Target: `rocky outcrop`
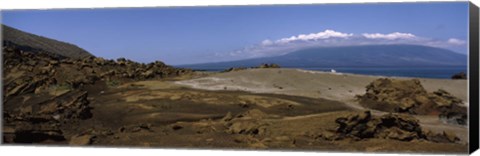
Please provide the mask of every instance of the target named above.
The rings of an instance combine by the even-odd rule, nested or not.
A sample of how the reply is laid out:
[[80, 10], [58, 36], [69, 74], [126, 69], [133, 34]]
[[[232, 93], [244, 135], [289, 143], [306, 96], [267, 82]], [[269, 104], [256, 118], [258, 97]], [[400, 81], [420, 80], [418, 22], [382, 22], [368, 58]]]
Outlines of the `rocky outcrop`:
[[267, 132], [267, 128], [270, 124], [271, 123], [261, 120], [269, 117], [269, 115], [257, 109], [253, 109], [239, 114], [234, 117], [232, 117], [230, 113], [225, 116], [222, 120], [228, 128], [227, 128], [226, 132], [230, 134], [242, 134], [255, 136], [258, 135], [265, 135]]
[[262, 64], [259, 66], [257, 67], [260, 68], [279, 68], [281, 67], [277, 64], [272, 63], [270, 64]]
[[264, 68], [279, 68], [281, 67], [277, 64], [272, 63], [270, 64], [262, 64], [256, 67], [248, 67], [250, 68], [244, 67], [233, 67], [225, 70], [222, 72], [228, 72], [239, 71], [249, 69]]
[[3, 129], [3, 143], [39, 143], [47, 141], [54, 142], [61, 142], [66, 140], [62, 131], [60, 128], [58, 123], [50, 122], [34, 123], [27, 121], [22, 120], [20, 121], [15, 121], [14, 123], [10, 122], [4, 124]]
[[80, 145], [89, 144], [90, 136], [65, 136], [64, 129], [66, 125], [75, 124], [82, 120], [88, 119], [92, 117], [90, 102], [88, 96], [90, 91], [100, 90], [97, 88], [111, 84], [119, 84], [125, 82], [140, 80], [161, 79], [182, 75], [190, 72], [190, 70], [174, 68], [158, 61], [147, 64], [139, 63], [126, 59], [122, 58], [115, 60], [111, 60], [90, 56], [79, 59], [74, 59], [40, 51], [31, 52], [26, 50], [23, 46], [20, 50], [17, 45], [8, 44], [2, 48], [3, 52], [3, 91], [4, 117], [3, 115], [4, 131], [4, 143], [27, 143], [52, 142], [63, 142], [68, 141], [74, 145]]
[[425, 140], [436, 142], [441, 142], [452, 143], [460, 140], [454, 134], [447, 132], [440, 134], [435, 134], [429, 131], [423, 130], [419, 124], [417, 119], [407, 115], [397, 114], [387, 114], [377, 117], [371, 115], [370, 111], [366, 111], [362, 113], [355, 113], [345, 117], [340, 117], [335, 120], [338, 126], [334, 131], [322, 133], [320, 137], [327, 140], [339, 140], [349, 138], [358, 140], [374, 138], [383, 139], [389, 139], [402, 141]]
[[182, 75], [191, 71], [187, 69], [179, 69], [166, 65], [162, 62], [158, 61], [147, 64], [139, 63], [123, 58], [115, 60], [109, 60], [92, 56], [79, 59], [64, 58], [47, 53], [39, 52], [35, 53], [23, 51], [13, 46], [3, 47], [4, 69], [4, 96], [4, 100], [8, 100], [13, 96], [40, 92], [44, 91], [50, 87], [55, 85], [59, 86], [66, 85], [74, 89], [80, 88], [86, 85], [92, 85], [98, 82], [109, 82], [113, 81], [120, 82], [139, 80], [160, 79]]
[[442, 118], [444, 118], [449, 121], [453, 121], [459, 124], [466, 124], [467, 120], [467, 108], [463, 104], [462, 100], [450, 94], [444, 90], [440, 90], [430, 93], [429, 93], [424, 89], [419, 80], [414, 79], [412, 80], [395, 80], [386, 78], [382, 78], [374, 81], [366, 87], [366, 93], [363, 95], [358, 95], [357, 98], [363, 106], [374, 109], [388, 112], [392, 112], [412, 114], [433, 115], [438, 115]]
[[467, 76], [465, 72], [462, 72], [452, 75], [451, 79], [467, 79]]
[[347, 117], [343, 117], [336, 119], [336, 123], [339, 125], [336, 132], [345, 137], [364, 138], [376, 138], [391, 139], [405, 141], [409, 141], [415, 139], [420, 139], [425, 137], [422, 132], [417, 120], [415, 118], [403, 115], [393, 114], [389, 114], [376, 118], [371, 115], [369, 111], [366, 112], [352, 115]]
[[243, 67], [233, 67], [228, 69], [227, 69], [222, 72], [231, 72], [245, 70], [249, 68]]
[[50, 140], [57, 141], [63, 141], [67, 139], [63, 135], [61, 124], [74, 122], [90, 118], [92, 116], [90, 112], [91, 108], [87, 99], [87, 92], [83, 91], [71, 91], [46, 101], [21, 105], [4, 116], [5, 125], [10, 131], [5, 134], [7, 138], [4, 142], [30, 143], [41, 142]]

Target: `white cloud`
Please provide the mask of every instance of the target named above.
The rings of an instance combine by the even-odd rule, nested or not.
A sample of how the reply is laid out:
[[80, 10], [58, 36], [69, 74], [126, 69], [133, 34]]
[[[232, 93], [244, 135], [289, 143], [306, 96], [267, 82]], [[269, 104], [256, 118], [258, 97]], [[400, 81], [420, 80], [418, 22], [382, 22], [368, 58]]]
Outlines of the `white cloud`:
[[371, 39], [385, 39], [389, 40], [406, 39], [411, 39], [418, 38], [413, 34], [409, 33], [405, 33], [395, 32], [393, 33], [387, 34], [375, 33], [369, 34], [370, 33], [365, 33], [361, 34], [366, 38]]
[[350, 34], [339, 32], [332, 30], [326, 29], [328, 30], [326, 30], [322, 32], [307, 34], [300, 34], [296, 36], [292, 36], [288, 38], [283, 38], [275, 41], [275, 43], [278, 43], [283, 44], [292, 42], [297, 41], [314, 41], [322, 39], [337, 38], [347, 38], [352, 36], [354, 35], [350, 33]]
[[262, 41], [262, 43], [261, 44], [265, 46], [268, 46], [273, 44], [273, 42], [272, 41], [267, 39], [267, 40]]
[[448, 39], [447, 43], [454, 45], [463, 45], [467, 42], [466, 41], [454, 38], [449, 38], [451, 39]]

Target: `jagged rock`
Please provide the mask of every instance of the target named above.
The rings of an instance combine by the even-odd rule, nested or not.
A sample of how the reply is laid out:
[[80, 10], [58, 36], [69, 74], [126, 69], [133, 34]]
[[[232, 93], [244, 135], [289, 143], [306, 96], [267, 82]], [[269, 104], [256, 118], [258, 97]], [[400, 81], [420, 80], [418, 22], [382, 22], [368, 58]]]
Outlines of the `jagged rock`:
[[101, 78], [106, 77], [112, 76], [116, 74], [116, 71], [112, 70], [110, 70], [108, 71], [101, 74], [100, 73], [100, 77], [103, 77]]
[[274, 63], [270, 64], [262, 64], [257, 68], [279, 68], [281, 67], [277, 64], [272, 64]]
[[231, 117], [230, 113], [225, 116], [221, 121], [225, 122], [225, 126], [227, 126], [228, 127], [226, 131], [227, 133], [234, 134], [261, 135], [264, 135], [267, 131], [267, 127], [271, 124], [261, 119], [269, 118], [268, 114], [265, 113], [257, 109], [253, 109], [237, 115], [235, 117]]
[[[392, 139], [404, 141], [409, 141], [415, 139], [420, 139], [424, 137], [421, 132], [421, 129], [419, 125], [417, 120], [413, 118], [396, 114], [390, 114], [384, 115], [378, 118], [373, 118], [368, 110], [366, 112], [358, 114], [354, 114], [349, 116], [336, 119], [336, 123], [340, 126], [336, 129], [337, 134], [341, 137], [351, 137], [360, 139], [371, 138], [377, 138]], [[337, 138], [335, 137], [328, 137], [331, 138]]]
[[8, 98], [8, 97], [20, 94], [22, 91], [27, 90], [29, 90], [26, 88], [30, 85], [27, 83], [23, 83], [10, 90], [6, 93], [6, 97]]
[[439, 90], [432, 93], [429, 93], [424, 89], [419, 80], [414, 79], [412, 80], [395, 80], [386, 78], [382, 78], [374, 81], [367, 86], [365, 94], [356, 96], [362, 106], [388, 112], [396, 112], [401, 113], [430, 115], [435, 114], [448, 119], [458, 120], [457, 124], [465, 124], [467, 119], [466, 117], [467, 109], [463, 104], [462, 100], [453, 96], [444, 90]]
[[437, 133], [435, 134], [430, 131], [424, 131], [425, 137], [426, 135], [427, 140], [434, 142], [447, 143], [454, 143], [461, 140], [456, 136], [456, 135], [451, 132], [447, 131], [443, 131], [443, 133]]
[[234, 134], [238, 134], [257, 135], [263, 135], [265, 134], [267, 130], [267, 125], [268, 127], [269, 123], [260, 121], [258, 120], [240, 120], [232, 123], [230, 127], [227, 129], [227, 133]]
[[118, 58], [117, 61], [117, 65], [123, 66], [126, 65], [126, 59], [124, 58]]
[[11, 141], [19, 143], [33, 143], [47, 141], [45, 140], [61, 141], [65, 140], [62, 130], [59, 126], [61, 123], [68, 122], [72, 120], [85, 119], [91, 117], [90, 110], [86, 98], [88, 93], [76, 91], [74, 92], [69, 92], [44, 102], [28, 104], [23, 105], [14, 111], [5, 116], [6, 124], [13, 125], [14, 133], [8, 135], [12, 138]]
[[163, 62], [159, 61], [156, 61], [155, 60], [154, 65], [158, 67], [162, 67], [166, 66]]
[[459, 141], [458, 137], [454, 134], [450, 132], [444, 132], [441, 134], [435, 134], [430, 131], [422, 129], [418, 122], [418, 120], [411, 116], [400, 114], [386, 114], [379, 117], [373, 117], [369, 111], [361, 113], [357, 113], [344, 117], [337, 118], [335, 121], [338, 125], [337, 129], [333, 132], [327, 131], [322, 132], [320, 136], [326, 140], [335, 140], [347, 138], [360, 139], [378, 138], [385, 139], [390, 139], [402, 141], [423, 140], [427, 140], [435, 142], [454, 142]]
[[467, 76], [465, 72], [461, 72], [456, 74], [455, 74], [450, 78], [453, 79], [467, 79]]
[[462, 102], [462, 100], [456, 97], [455, 97], [446, 91], [441, 89], [438, 90], [433, 92], [429, 97], [439, 106], [445, 106], [450, 107], [453, 105], [461, 104]]
[[39, 104], [39, 111], [34, 114], [43, 116], [48, 115], [55, 116], [53, 115], [58, 115], [60, 119], [86, 119], [91, 117], [90, 108], [88, 105], [90, 103], [87, 99], [88, 94], [86, 91], [80, 92], [82, 91], [71, 91], [46, 102]]
[[443, 137], [444, 135], [448, 140], [450, 142], [455, 142], [460, 140], [455, 134], [449, 131], [444, 131], [443, 133]]
[[93, 60], [95, 64], [100, 65], [101, 66], [106, 65], [106, 60], [105, 59], [100, 57], [95, 57], [97, 58], [93, 58], [95, 59]]
[[[91, 91], [99, 87], [107, 86], [107, 82], [122, 83], [137, 80], [143, 80], [172, 77], [190, 72], [190, 70], [171, 67], [159, 61], [146, 65], [122, 58], [118, 59], [117, 61], [94, 57], [68, 58], [56, 55], [51, 53], [39, 51], [29, 51], [28, 48], [8, 44], [3, 46], [3, 82], [2, 80], [4, 104], [9, 106], [4, 112], [4, 125], [16, 125], [9, 128], [13, 129], [8, 139], [13, 142], [40, 142], [46, 140], [65, 140], [61, 130], [58, 125], [67, 125], [78, 122], [78, 120], [88, 119], [92, 116], [90, 109], [87, 90]], [[149, 125], [136, 125], [137, 129], [152, 131]], [[59, 88], [70, 91], [60, 94], [50, 94], [55, 91]], [[128, 132], [136, 127], [128, 127]], [[125, 72], [127, 76], [122, 76]]]
[[[152, 127], [152, 125], [148, 123], [143, 123], [139, 124], [131, 125], [127, 126], [123, 126], [118, 129], [118, 131], [122, 133], [125, 132], [133, 133], [142, 131], [143, 130], [151, 132], [153, 132]], [[180, 130], [182, 128], [181, 126]]]
[[3, 135], [6, 136], [6, 140], [3, 142], [10, 143], [36, 143], [46, 141], [64, 141], [65, 139], [62, 132], [59, 127], [55, 124], [50, 122], [39, 124], [33, 124], [29, 122], [23, 121], [15, 121], [14, 124], [7, 125], [4, 127], [10, 127], [3, 130], [8, 130]]
[[76, 146], [89, 145], [92, 143], [94, 136], [92, 135], [86, 134], [82, 134], [84, 135], [76, 135], [71, 137], [73, 138], [70, 138], [69, 144], [72, 145]]
[[43, 85], [47, 82], [48, 78], [42, 78], [38, 77], [36, 78], [32, 78], [34, 79], [30, 81], [30, 77], [29, 79], [20, 79], [20, 81], [21, 81], [19, 85], [10, 90], [7, 89], [6, 97], [7, 99], [11, 97], [12, 96], [20, 95], [29, 93], [33, 93], [37, 88], [42, 86]]
[[154, 77], [154, 71], [150, 70], [145, 71], [147, 72], [142, 73], [142, 76], [145, 78], [149, 78]]
[[223, 122], [227, 122], [232, 120], [233, 118], [232, 114], [230, 113], [232, 112], [228, 112], [221, 120]]
[[439, 115], [440, 119], [445, 121], [448, 123], [455, 124], [466, 125], [468, 121], [468, 115], [467, 109], [463, 106], [455, 105], [451, 105], [449, 106], [443, 106], [439, 107], [441, 113]]

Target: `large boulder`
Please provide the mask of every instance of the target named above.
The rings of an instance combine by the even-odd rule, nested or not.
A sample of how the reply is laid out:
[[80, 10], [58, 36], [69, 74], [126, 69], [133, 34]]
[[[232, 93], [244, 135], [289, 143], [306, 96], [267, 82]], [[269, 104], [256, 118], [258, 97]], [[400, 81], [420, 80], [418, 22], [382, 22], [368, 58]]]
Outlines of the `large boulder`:
[[348, 138], [358, 139], [357, 140], [374, 138], [385, 139], [389, 139], [402, 141], [423, 140], [427, 140], [437, 142], [455, 142], [460, 140], [453, 133], [445, 132], [442, 134], [435, 134], [431, 132], [427, 132], [421, 128], [417, 119], [408, 115], [400, 114], [392, 114], [394, 113], [387, 114], [377, 117], [371, 115], [370, 111], [366, 111], [361, 113], [354, 113], [345, 117], [340, 117], [335, 120], [338, 126], [334, 132], [325, 131], [322, 135], [325, 139], [336, 140]]
[[439, 115], [448, 119], [452, 118], [460, 124], [465, 124], [466, 122], [467, 108], [463, 105], [463, 101], [444, 90], [439, 90], [431, 93], [427, 92], [421, 84], [419, 80], [415, 79], [409, 80], [398, 80], [385, 78], [381, 78], [374, 81], [367, 85], [365, 95], [357, 95], [357, 99], [359, 100], [360, 104], [366, 107], [378, 110], [389, 112], [428, 115]]
[[408, 116], [396, 114], [390, 114], [384, 115], [380, 117], [374, 118], [371, 115], [369, 111], [363, 112], [365, 113], [354, 114], [347, 117], [343, 117], [336, 119], [336, 123], [340, 126], [335, 130], [342, 135], [348, 137], [352, 137], [361, 139], [366, 138], [377, 138], [392, 139], [404, 141], [409, 141], [415, 139], [419, 139], [424, 138], [422, 131], [416, 119]]
[[467, 76], [465, 72], [462, 72], [452, 75], [451, 79], [467, 79]]

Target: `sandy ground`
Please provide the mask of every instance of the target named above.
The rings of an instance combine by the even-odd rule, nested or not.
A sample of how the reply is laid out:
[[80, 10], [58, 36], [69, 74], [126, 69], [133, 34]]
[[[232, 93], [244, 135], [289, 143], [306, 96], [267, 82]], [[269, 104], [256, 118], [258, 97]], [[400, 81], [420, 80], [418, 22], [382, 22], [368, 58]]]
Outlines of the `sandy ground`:
[[[289, 95], [302, 96], [316, 98], [322, 98], [342, 101], [347, 102], [354, 100], [354, 95], [365, 94], [365, 87], [372, 81], [382, 77], [376, 76], [372, 76], [349, 74], [324, 72], [295, 69], [249, 69], [235, 72], [222, 73], [200, 78], [174, 82], [177, 84], [197, 89], [212, 90], [238, 90], [259, 93], [273, 93]], [[420, 79], [424, 87], [430, 92], [435, 91], [439, 89], [443, 89], [467, 102], [467, 90], [468, 82], [464, 80], [432, 79]], [[397, 79], [412, 79], [410, 78], [390, 77]]]
[[[397, 152], [446, 153], [464, 153], [468, 150], [467, 141], [468, 135], [466, 127], [445, 124], [439, 120], [437, 116], [416, 116], [423, 128], [439, 133], [446, 131], [454, 132], [460, 141], [453, 143], [440, 143], [423, 140], [404, 141], [376, 138], [357, 140], [346, 139], [333, 141], [323, 139], [319, 136], [338, 127], [336, 119], [364, 110], [354, 99], [355, 95], [364, 93], [365, 86], [378, 77], [287, 69], [256, 69], [227, 73], [199, 73], [174, 79], [130, 82], [118, 86], [96, 85], [87, 88], [92, 118], [59, 125], [64, 139], [51, 142], [51, 144], [82, 146], [89, 145], [111, 147], [136, 147], [238, 149], [297, 150], [330, 151]], [[466, 81], [422, 79], [422, 83], [430, 91], [442, 88], [459, 97], [465, 97], [466, 91], [458, 88], [466, 88]], [[32, 94], [15, 97], [20, 100], [37, 96]], [[19, 106], [13, 99], [6, 106]], [[372, 111], [377, 116], [386, 112]], [[49, 143], [51, 139], [38, 143], [43, 144]], [[10, 111], [16, 108], [3, 107]]]
[[[355, 95], [365, 94], [365, 87], [374, 80], [383, 77], [352, 74], [312, 71], [297, 69], [249, 69], [240, 71], [216, 74], [200, 78], [180, 81], [174, 83], [183, 86], [197, 89], [212, 90], [237, 90], [258, 93], [269, 93], [307, 97], [314, 98], [321, 98], [343, 102], [348, 106], [355, 109], [362, 110], [366, 109], [359, 105], [355, 100]], [[468, 107], [468, 99], [468, 81], [464, 80], [436, 79], [422, 79], [420, 80], [427, 91], [431, 92], [442, 89], [463, 100]], [[427, 128], [433, 131], [440, 132], [444, 130], [456, 132], [465, 141], [468, 137], [468, 129], [462, 126], [446, 124], [441, 121], [435, 116], [416, 116], [420, 121], [423, 127]], [[377, 116], [386, 112], [373, 111]], [[389, 77], [396, 79], [413, 79], [402, 77]]]

